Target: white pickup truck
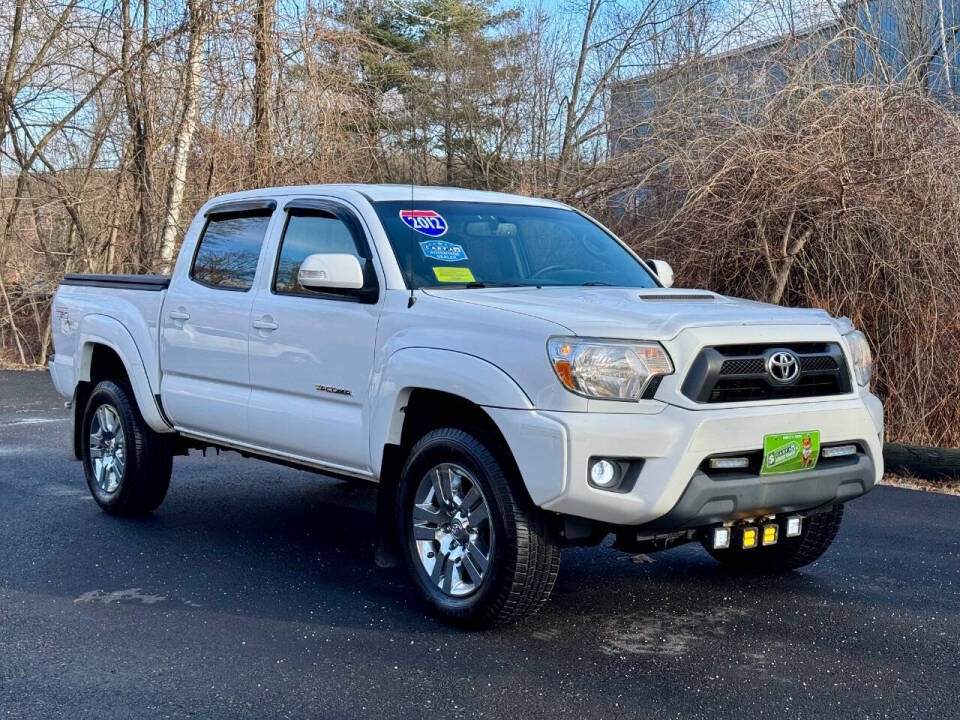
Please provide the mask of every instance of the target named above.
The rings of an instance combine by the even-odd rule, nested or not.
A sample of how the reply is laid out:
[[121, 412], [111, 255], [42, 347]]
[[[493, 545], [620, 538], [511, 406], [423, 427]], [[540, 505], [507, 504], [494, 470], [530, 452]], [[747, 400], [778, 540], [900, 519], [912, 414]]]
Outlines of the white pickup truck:
[[380, 565], [403, 563], [423, 600], [443, 619], [476, 626], [509, 622], [537, 610], [551, 594], [563, 546], [598, 544], [612, 534], [625, 552], [649, 552], [696, 540], [719, 561], [738, 570], [772, 573], [792, 570], [819, 558], [836, 535], [845, 502], [869, 491], [882, 474], [883, 406], [870, 391], [871, 355], [864, 335], [822, 311], [776, 307], [697, 290], [671, 290], [672, 272], [666, 262], [644, 261], [601, 225], [566, 204], [524, 197], [435, 187], [335, 185], [263, 189], [209, 200], [191, 223], [172, 276], [66, 275], [54, 299], [52, 380], [74, 409], [74, 451], [95, 501], [110, 514], [135, 514], [153, 511], [167, 494], [174, 455], [212, 446], [331, 474], [378, 482], [376, 559]]

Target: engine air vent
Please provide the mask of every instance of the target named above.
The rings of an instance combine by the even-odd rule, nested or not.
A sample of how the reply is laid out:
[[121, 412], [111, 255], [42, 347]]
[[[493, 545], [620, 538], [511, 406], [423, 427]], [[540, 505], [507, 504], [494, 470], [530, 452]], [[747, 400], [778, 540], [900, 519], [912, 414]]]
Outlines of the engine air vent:
[[715, 296], [707, 294], [643, 294], [639, 296], [641, 300], [655, 302], [713, 302], [716, 300]]

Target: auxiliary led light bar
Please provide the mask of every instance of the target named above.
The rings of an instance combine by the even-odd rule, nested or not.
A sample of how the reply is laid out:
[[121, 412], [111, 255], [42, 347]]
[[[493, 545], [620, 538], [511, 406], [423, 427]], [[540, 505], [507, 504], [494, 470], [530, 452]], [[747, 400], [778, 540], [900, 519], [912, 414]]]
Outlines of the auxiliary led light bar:
[[747, 524], [734, 526], [716, 526], [710, 529], [707, 537], [713, 550], [725, 550], [733, 548], [746, 550], [775, 545], [781, 539], [781, 535], [788, 538], [795, 538], [802, 534], [803, 515], [793, 515], [784, 517], [770, 519], [762, 524], [754, 525]]
[[710, 469], [734, 469], [747, 468], [749, 465], [749, 459], [746, 457], [719, 457], [709, 459], [709, 465]]
[[857, 454], [857, 446], [852, 444], [847, 445], [842, 445], [823, 447], [821, 450], [821, 456], [825, 459], [841, 457], [853, 455]]

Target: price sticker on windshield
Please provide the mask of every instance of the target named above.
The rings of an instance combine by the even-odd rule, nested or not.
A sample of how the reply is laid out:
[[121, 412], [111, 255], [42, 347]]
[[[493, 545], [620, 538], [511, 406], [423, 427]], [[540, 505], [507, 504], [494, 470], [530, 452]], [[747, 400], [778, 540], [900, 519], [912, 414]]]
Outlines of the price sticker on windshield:
[[475, 282], [475, 278], [470, 269], [465, 267], [446, 267], [432, 267], [435, 276], [439, 282], [448, 283], [466, 283]]

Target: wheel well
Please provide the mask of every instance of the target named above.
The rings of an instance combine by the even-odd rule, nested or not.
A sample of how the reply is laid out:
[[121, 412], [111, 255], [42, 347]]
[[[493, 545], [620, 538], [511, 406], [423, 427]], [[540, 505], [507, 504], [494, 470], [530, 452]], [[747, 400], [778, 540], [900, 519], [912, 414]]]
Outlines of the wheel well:
[[95, 386], [100, 381], [108, 379], [129, 379], [127, 371], [119, 355], [110, 347], [100, 344], [94, 344], [90, 361], [89, 374], [91, 386]]
[[509, 447], [498, 426], [482, 407], [460, 396], [436, 390], [418, 388], [411, 391], [402, 410], [404, 416], [399, 444], [388, 444], [385, 448], [380, 483], [399, 474], [408, 452], [423, 435], [434, 429], [444, 427], [455, 427], [479, 431], [498, 446], [509, 460], [514, 471], [517, 467]]
[[480, 406], [459, 396], [441, 391], [425, 389], [415, 389], [411, 393], [403, 410], [404, 418], [400, 446], [407, 451], [428, 431], [442, 427], [451, 427], [479, 429], [506, 447], [506, 442], [496, 424]]
[[[378, 538], [377, 543], [377, 564], [383, 567], [394, 567], [396, 560], [396, 548], [392, 548], [392, 527], [397, 487], [402, 469], [410, 450], [423, 435], [432, 430], [443, 427], [454, 427], [479, 432], [500, 451], [514, 477], [519, 478], [519, 470], [512, 453], [500, 429], [482, 407], [460, 396], [436, 390], [418, 388], [412, 390], [403, 409], [403, 422], [399, 445], [390, 443], [385, 446], [380, 476], [377, 507]], [[525, 485], [520, 481], [518, 490], [529, 497]]]
[[128, 374], [119, 355], [111, 347], [97, 343], [93, 343], [88, 371], [89, 381], [78, 381], [73, 400], [74, 426], [74, 458], [81, 459], [81, 427], [83, 416], [89, 396], [98, 383], [104, 380], [113, 379], [129, 380]]

